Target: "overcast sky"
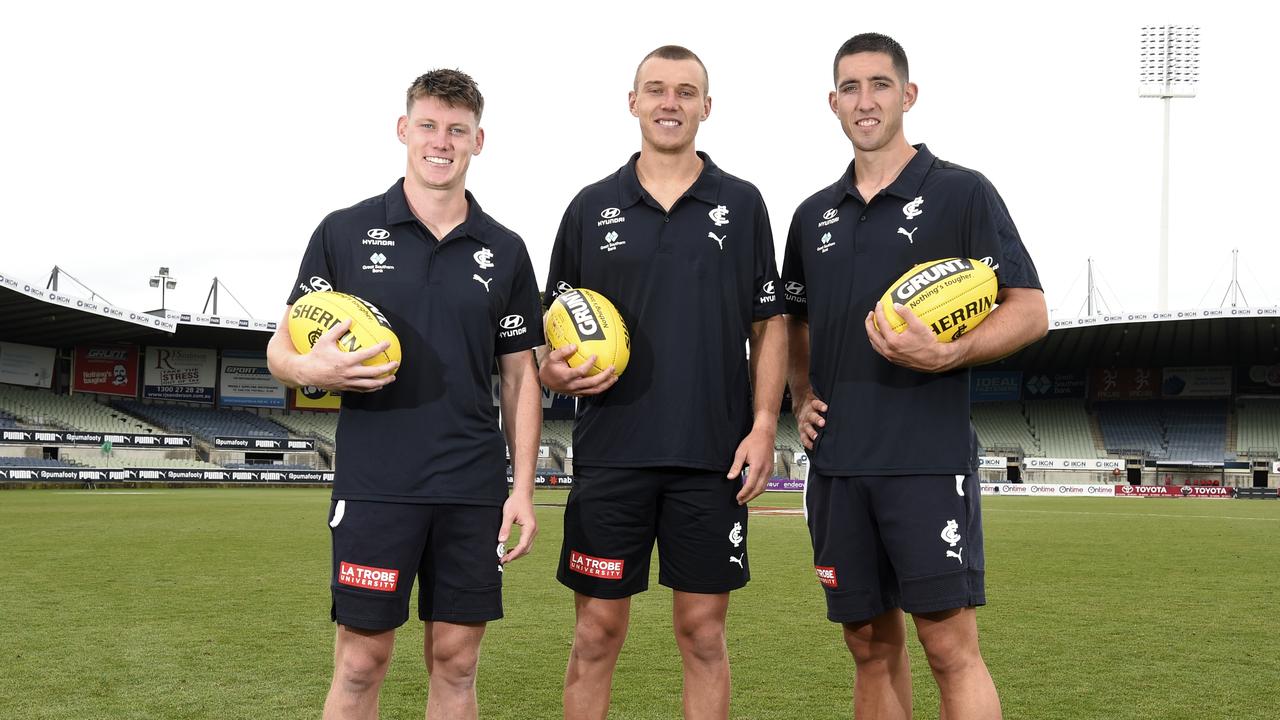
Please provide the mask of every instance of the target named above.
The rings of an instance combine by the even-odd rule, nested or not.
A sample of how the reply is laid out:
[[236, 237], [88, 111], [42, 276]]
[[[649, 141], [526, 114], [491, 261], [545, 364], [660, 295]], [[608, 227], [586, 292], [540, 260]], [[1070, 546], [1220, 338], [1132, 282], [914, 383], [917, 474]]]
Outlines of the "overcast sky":
[[[1233, 2], [1043, 3], [959, 2], [581, 3], [278, 2], [142, 3], [126, 2], [23, 3], [6, 11], [0, 41], [5, 80], [0, 159], [0, 272], [44, 284], [55, 263], [114, 304], [137, 310], [159, 307], [160, 297], [146, 282], [163, 264], [179, 281], [166, 306], [199, 313], [215, 275], [256, 317], [278, 318], [309, 235], [326, 213], [385, 191], [404, 171], [405, 151], [394, 133], [411, 79], [431, 68], [457, 67], [475, 76], [486, 98], [484, 151], [472, 164], [468, 184], [486, 210], [526, 239], [541, 283], [561, 212], [581, 187], [611, 173], [639, 147], [639, 132], [625, 102], [636, 63], [658, 44], [684, 44], [709, 65], [713, 109], [697, 140], [722, 168], [759, 186], [771, 211], [779, 257], [792, 211], [802, 199], [838, 178], [851, 157], [851, 148], [826, 104], [833, 53], [849, 35], [885, 31], [905, 45], [921, 94], [905, 121], [908, 140], [987, 175], [1004, 197], [1040, 271], [1049, 305], [1058, 316], [1075, 317], [1084, 303], [1086, 258], [1092, 257], [1111, 310], [1155, 310], [1159, 222], [1162, 101], [1137, 97], [1139, 31], [1146, 24], [1200, 24], [1202, 32], [1199, 96], [1172, 101], [1170, 307], [1217, 307], [1228, 289], [1232, 247], [1240, 250], [1240, 282], [1252, 307], [1279, 303], [1280, 234], [1268, 220], [1277, 192], [1275, 24]], [[224, 293], [220, 313], [243, 315]], [[63, 292], [88, 295], [64, 278]]]

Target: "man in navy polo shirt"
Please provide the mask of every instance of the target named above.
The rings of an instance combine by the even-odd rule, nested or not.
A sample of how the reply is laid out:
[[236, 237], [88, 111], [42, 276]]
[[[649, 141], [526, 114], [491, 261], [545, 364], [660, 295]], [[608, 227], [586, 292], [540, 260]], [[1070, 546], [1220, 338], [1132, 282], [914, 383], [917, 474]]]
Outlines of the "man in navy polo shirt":
[[[308, 355], [298, 355], [290, 340], [286, 318], [268, 346], [272, 374], [290, 386], [311, 385], [343, 392], [337, 435], [337, 467], [329, 522], [333, 539], [332, 618], [338, 623], [334, 675], [324, 710], [324, 718], [376, 718], [379, 690], [392, 654], [395, 629], [407, 621], [414, 576], [420, 581], [418, 615], [425, 623], [425, 660], [430, 678], [427, 717], [477, 717], [475, 685], [479, 648], [486, 622], [502, 617], [501, 566], [528, 552], [536, 531], [532, 502], [533, 475], [541, 422], [541, 397], [532, 348], [542, 343], [541, 312], [534, 273], [522, 240], [484, 213], [464, 184], [470, 160], [482, 150], [484, 135], [478, 125], [484, 101], [472, 78], [459, 71], [437, 70], [419, 77], [407, 91], [407, 113], [398, 120], [397, 135], [408, 151], [406, 175], [385, 193], [329, 215], [314, 232], [288, 304], [310, 291], [330, 289], [354, 294], [380, 308], [401, 341], [404, 366], [359, 364], [384, 349], [386, 344], [347, 354], [335, 344], [349, 325], [345, 322], [323, 335]], [[492, 404], [490, 382], [495, 360], [501, 376], [502, 431]], [[514, 490], [507, 497], [503, 431], [513, 460]], [[517, 546], [505, 550], [513, 522], [523, 527]]]
[[617, 173], [582, 190], [567, 209], [554, 246], [545, 297], [548, 303], [564, 289], [578, 286], [604, 293], [618, 308], [630, 329], [631, 355], [626, 374], [585, 375], [592, 361], [572, 370], [565, 361], [573, 346], [551, 352], [543, 361], [539, 376], [550, 389], [580, 396], [574, 434], [575, 483], [567, 503], [559, 581], [575, 591], [576, 626], [564, 689], [565, 718], [603, 718], [607, 715], [613, 670], [627, 632], [631, 596], [646, 589], [655, 538], [662, 562], [658, 581], [673, 589], [674, 628], [684, 667], [684, 713], [686, 718], [727, 718], [730, 682], [724, 629], [730, 591], [746, 584], [749, 574], [746, 503], [761, 492], [772, 468], [777, 416], [785, 374], [785, 329], [770, 224], [757, 188], [723, 171], [693, 147], [697, 129], [712, 109], [705, 66], [686, 48], [667, 45], [649, 54], [639, 65], [628, 103], [641, 128], [641, 150]]
[[[905, 642], [905, 611], [911, 614], [942, 697], [942, 716], [950, 720], [1000, 717], [1000, 701], [979, 650], [975, 608], [985, 602], [976, 438], [970, 423], [968, 367], [999, 359], [1040, 338], [1047, 330], [1047, 315], [1037, 273], [1000, 196], [982, 174], [936, 158], [924, 145], [910, 146], [901, 123], [919, 95], [900, 44], [881, 34], [861, 34], [845, 42], [836, 55], [830, 105], [854, 147], [854, 159], [842, 179], [809, 197], [795, 212], [787, 242], [783, 271], [790, 332], [790, 379], [798, 425], [812, 464], [805, 497], [817, 578], [826, 593], [829, 620], [840, 622], [856, 666], [854, 701], [857, 718], [911, 718], [911, 681]], [[895, 305], [909, 325], [900, 336], [890, 329], [877, 299], [894, 280], [916, 263], [952, 257], [973, 258], [989, 265], [998, 273], [998, 306], [981, 325], [950, 343], [941, 343], [917, 317]]]

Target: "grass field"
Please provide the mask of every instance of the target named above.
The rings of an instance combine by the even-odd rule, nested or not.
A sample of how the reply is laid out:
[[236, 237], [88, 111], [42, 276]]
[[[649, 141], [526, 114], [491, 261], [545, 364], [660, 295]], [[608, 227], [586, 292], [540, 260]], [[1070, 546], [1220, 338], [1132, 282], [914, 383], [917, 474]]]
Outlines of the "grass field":
[[[316, 718], [328, 687], [333, 629], [329, 621], [327, 492], [318, 490], [188, 490], [139, 491], [3, 491], [0, 501], [0, 718]], [[985, 500], [989, 605], [979, 613], [985, 656], [1002, 695], [1006, 718], [1266, 719], [1280, 718], [1280, 640], [1280, 502], [993, 497]], [[734, 596], [729, 626], [734, 719], [849, 718], [852, 667], [836, 626], [827, 623], [801, 517], [756, 515], [749, 522], [753, 581]], [[571, 594], [554, 581], [564, 491], [538, 491], [540, 533], [534, 554], [510, 566], [505, 576], [506, 619], [491, 625], [484, 643], [478, 692], [484, 718], [559, 718], [560, 685], [571, 638]], [[633, 625], [616, 674], [612, 719], [679, 718], [679, 659], [669, 625], [670, 592], [655, 581], [633, 601]], [[425, 692], [420, 622], [402, 629], [381, 705], [383, 718], [421, 718]], [[937, 699], [922, 655], [913, 644], [916, 718], [937, 718]], [[771, 494], [756, 504], [796, 507], [799, 496]]]

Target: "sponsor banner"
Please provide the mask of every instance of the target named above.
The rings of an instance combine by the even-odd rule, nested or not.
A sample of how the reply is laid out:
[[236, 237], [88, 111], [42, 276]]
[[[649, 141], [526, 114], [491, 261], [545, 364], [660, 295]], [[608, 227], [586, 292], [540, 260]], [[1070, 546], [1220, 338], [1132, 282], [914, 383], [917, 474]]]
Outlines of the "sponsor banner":
[[334, 474], [332, 471], [219, 469], [127, 468], [108, 470], [108, 479], [114, 481], [173, 481], [186, 480], [214, 482], [288, 482], [333, 483]]
[[92, 300], [77, 298], [55, 291], [46, 290], [10, 276], [0, 274], [0, 285], [13, 291], [44, 302], [152, 328], [172, 333], [176, 328], [176, 324], [169, 319], [147, 313], [134, 312]]
[[[537, 457], [540, 459], [550, 459], [551, 457], [550, 446], [540, 445], [538, 449], [538, 453]], [[505, 450], [505, 454], [508, 464], [510, 461], [510, 448], [508, 445]]]
[[1089, 386], [1089, 397], [1094, 400], [1148, 399], [1156, 397], [1160, 378], [1159, 370], [1154, 368], [1096, 368], [1091, 371]]
[[1280, 394], [1280, 363], [1271, 365], [1256, 365], [1239, 368], [1236, 375], [1236, 394], [1241, 395], [1274, 394]]
[[1234, 497], [1234, 488], [1217, 486], [1207, 486], [1185, 485], [1180, 488], [1180, 493], [1184, 497], [1224, 499], [1230, 499]]
[[981, 456], [979, 459], [979, 469], [998, 469], [1003, 470], [1007, 468], [1008, 464], [1008, 458], [1001, 456]]
[[[568, 474], [557, 472], [551, 470], [537, 469], [534, 478], [535, 487], [561, 487], [568, 489], [572, 487], [573, 483], [573, 476]], [[506, 478], [507, 484], [510, 486], [515, 483], [508, 466]]]
[[1280, 474], [1280, 461], [1273, 461], [1271, 471], [1274, 474]]
[[1008, 483], [981, 483], [981, 495], [1044, 496], [1079, 497], [1113, 497], [1116, 493], [1116, 486], [1096, 484], [1030, 484]]
[[213, 445], [216, 449], [233, 450], [260, 451], [291, 452], [315, 452], [315, 440], [300, 438], [267, 438], [218, 436], [214, 438]]
[[6, 429], [0, 432], [0, 444], [96, 446], [100, 446], [104, 443], [111, 443], [114, 447], [167, 449], [192, 447], [192, 437], [187, 435], [130, 434], [89, 432]]
[[1124, 470], [1124, 460], [1120, 459], [1092, 458], [1081, 459], [1061, 458], [1025, 458], [1025, 466], [1026, 470], [1060, 470], [1083, 471], [1111, 471], [1117, 469]]
[[145, 353], [143, 379], [143, 398], [164, 399], [210, 404], [214, 402], [217, 363], [216, 350], [201, 348], [157, 347], [147, 347]]
[[1036, 373], [1025, 377], [1023, 384], [1025, 399], [1082, 398], [1086, 397], [1087, 377], [1084, 373]]
[[993, 371], [973, 370], [970, 375], [970, 391], [971, 401], [977, 403], [983, 402], [1014, 401], [1019, 400], [1022, 377], [1021, 371]]
[[804, 492], [806, 481], [802, 479], [794, 479], [782, 477], [770, 477], [766, 483], [766, 491], [781, 492]]
[[1172, 367], [1164, 369], [1161, 387], [1163, 398], [1212, 397], [1230, 397], [1232, 389], [1232, 367]]
[[104, 469], [30, 467], [0, 467], [0, 481], [72, 481], [79, 482], [94, 481], [109, 482], [132, 481], [194, 481], [217, 482], [289, 482], [332, 483], [334, 473], [330, 471], [279, 471], [176, 469], [172, 468], [156, 469], [144, 468]]
[[1271, 306], [1258, 308], [1217, 308], [1154, 312], [1134, 312], [1077, 318], [1051, 318], [1050, 330], [1141, 322], [1159, 322], [1183, 320], [1247, 317], [1280, 317], [1280, 307]]
[[286, 406], [287, 388], [272, 377], [268, 368], [265, 352], [253, 351], [223, 350], [219, 382], [219, 404], [223, 406], [282, 408]]
[[1148, 486], [1140, 485], [1136, 486], [1125, 484], [1123, 485], [1115, 485], [1114, 489], [1116, 497], [1181, 497], [1180, 486]]
[[139, 351], [136, 345], [81, 345], [75, 347], [72, 356], [72, 391], [114, 395], [133, 398], [138, 397], [139, 381]]
[[186, 313], [170, 310], [166, 310], [166, 319], [178, 324], [195, 325], [236, 329], [244, 329], [274, 332], [277, 327], [277, 322], [258, 319]]
[[0, 341], [0, 383], [4, 383], [50, 389], [52, 381], [56, 351], [52, 348]]
[[312, 386], [304, 386], [295, 389], [292, 394], [294, 409], [301, 409], [331, 412], [336, 412], [340, 409], [341, 401], [340, 393], [325, 390]]

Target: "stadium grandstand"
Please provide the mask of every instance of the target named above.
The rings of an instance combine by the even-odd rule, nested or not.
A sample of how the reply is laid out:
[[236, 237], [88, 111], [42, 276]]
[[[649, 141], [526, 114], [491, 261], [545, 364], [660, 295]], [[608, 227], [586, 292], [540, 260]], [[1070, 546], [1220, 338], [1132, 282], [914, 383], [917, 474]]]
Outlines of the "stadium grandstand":
[[[274, 483], [331, 483], [339, 397], [311, 388], [289, 390], [273, 382], [265, 366], [265, 346], [276, 322], [173, 312], [138, 312], [78, 298], [0, 274], [0, 483], [27, 485], [73, 482]], [[1275, 488], [1280, 482], [1280, 337], [1278, 308], [1231, 308], [1052, 319], [1049, 335], [1019, 353], [972, 372], [973, 420], [982, 457], [982, 477], [987, 482], [1169, 484]], [[545, 417], [538, 466], [539, 485], [571, 485], [573, 398], [544, 394]], [[787, 398], [778, 427], [775, 472], [779, 479], [804, 480], [808, 463]]]

